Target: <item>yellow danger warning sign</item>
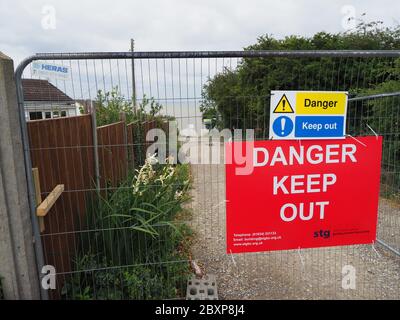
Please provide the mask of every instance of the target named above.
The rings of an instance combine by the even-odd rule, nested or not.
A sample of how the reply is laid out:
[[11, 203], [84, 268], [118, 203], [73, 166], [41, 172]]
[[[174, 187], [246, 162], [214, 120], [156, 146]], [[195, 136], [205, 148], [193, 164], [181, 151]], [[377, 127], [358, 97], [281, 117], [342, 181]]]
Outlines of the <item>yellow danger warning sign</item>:
[[269, 135], [270, 139], [281, 140], [310, 139], [343, 139], [346, 135], [346, 121], [348, 98], [348, 92], [344, 91], [314, 91], [292, 90], [272, 90], [270, 102], [270, 122]]
[[285, 94], [283, 94], [281, 98], [275, 108], [273, 112], [274, 113], [294, 113], [294, 111], [290, 103]]
[[343, 115], [346, 113], [347, 99], [347, 92], [297, 92], [296, 97], [296, 113], [305, 115], [310, 114], [315, 114], [321, 115], [330, 114]]

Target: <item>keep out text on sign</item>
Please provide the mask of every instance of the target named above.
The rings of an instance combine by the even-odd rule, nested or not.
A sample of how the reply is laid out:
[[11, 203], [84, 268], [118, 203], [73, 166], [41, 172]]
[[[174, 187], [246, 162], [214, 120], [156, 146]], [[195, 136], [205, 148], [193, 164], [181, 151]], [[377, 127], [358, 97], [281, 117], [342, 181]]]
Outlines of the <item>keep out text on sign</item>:
[[[238, 175], [236, 169], [244, 165], [235, 163], [234, 156], [231, 163], [226, 164], [227, 252], [232, 253], [251, 252], [372, 243], [376, 238], [376, 232], [380, 176], [382, 138], [373, 136], [332, 140], [296, 141], [255, 141], [249, 156], [254, 166], [253, 173], [246, 175]], [[232, 142], [225, 145], [226, 156], [230, 155], [237, 147], [244, 151], [246, 142]]]
[[270, 139], [279, 140], [302, 139], [336, 139], [345, 137], [346, 117], [348, 92], [312, 91], [271, 91], [270, 122]]

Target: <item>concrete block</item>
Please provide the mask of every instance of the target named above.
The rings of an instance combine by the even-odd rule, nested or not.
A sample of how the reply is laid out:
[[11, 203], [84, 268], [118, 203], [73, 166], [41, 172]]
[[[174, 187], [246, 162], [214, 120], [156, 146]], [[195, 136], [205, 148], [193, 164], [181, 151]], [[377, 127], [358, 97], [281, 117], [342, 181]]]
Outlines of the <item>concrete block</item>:
[[218, 300], [217, 284], [215, 275], [208, 274], [210, 275], [204, 275], [200, 280], [194, 275], [188, 280], [187, 287], [186, 300]]

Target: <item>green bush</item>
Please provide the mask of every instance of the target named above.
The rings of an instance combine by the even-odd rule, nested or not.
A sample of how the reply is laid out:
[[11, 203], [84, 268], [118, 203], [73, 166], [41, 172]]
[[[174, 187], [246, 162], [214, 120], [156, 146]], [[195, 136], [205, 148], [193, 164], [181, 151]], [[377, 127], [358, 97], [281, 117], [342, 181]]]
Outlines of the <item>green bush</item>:
[[174, 298], [183, 294], [180, 290], [184, 285], [189, 274], [188, 253], [189, 243], [192, 236], [191, 230], [184, 224], [182, 215], [186, 212], [182, 205], [189, 200], [190, 177], [188, 165], [157, 164], [154, 157], [149, 157], [141, 168], [131, 175], [119, 187], [104, 194], [98, 194], [97, 198], [87, 215], [87, 225], [85, 231], [81, 233], [78, 246], [79, 252], [75, 259], [74, 272], [67, 280], [63, 290], [64, 297], [70, 299], [155, 299]]
[[[319, 58], [271, 57], [267, 58], [245, 58], [241, 60], [235, 69], [226, 68], [205, 83], [202, 89], [202, 96], [201, 109], [204, 118], [214, 118], [219, 119], [216, 125], [219, 128], [242, 128], [259, 128], [264, 129], [264, 133], [256, 138], [265, 138], [268, 131], [270, 96], [271, 90], [349, 90], [351, 95], [357, 95], [373, 87], [377, 84], [391, 80], [399, 81], [399, 74], [391, 72], [395, 64], [395, 59], [390, 59], [364, 58], [366, 59], [329, 57]], [[356, 29], [349, 32], [331, 34], [326, 32], [319, 32], [310, 37], [296, 36], [288, 36], [283, 39], [277, 39], [268, 34], [260, 36], [255, 44], [248, 46], [244, 50], [367, 50], [391, 50], [400, 48], [400, 26], [389, 28], [383, 28], [380, 22], [362, 22], [357, 25]]]
[[109, 92], [98, 91], [96, 99], [94, 103], [96, 110], [96, 118], [97, 126], [101, 126], [111, 124], [120, 121], [120, 114], [124, 113], [126, 118], [126, 122], [129, 123], [137, 121], [143, 121], [156, 119], [161, 117], [159, 114], [163, 107], [152, 97], [148, 98], [144, 95], [140, 103], [134, 108], [131, 102], [126, 99], [119, 91], [118, 87], [115, 87]]
[[[144, 123], [146, 122], [155, 121], [154, 128], [165, 128], [165, 122], [176, 119], [174, 117], [160, 114], [163, 106], [152, 97], [148, 99], [145, 94], [139, 103], [134, 109], [132, 103], [123, 96], [117, 86], [109, 92], [98, 91], [97, 96], [94, 103], [96, 111], [96, 124], [98, 127], [119, 122], [120, 120], [121, 113], [125, 114], [126, 124], [133, 124], [133, 149], [135, 167], [142, 165], [146, 157], [145, 128]], [[81, 114], [85, 111], [81, 110]]]
[[[319, 58], [271, 57], [269, 58], [243, 58], [234, 69], [225, 69], [206, 82], [202, 89], [202, 100], [200, 108], [203, 113], [203, 119], [218, 119], [215, 126], [220, 129], [225, 128], [255, 129], [255, 139], [268, 139], [270, 107], [270, 94], [272, 90], [339, 90], [349, 91], [349, 97], [395, 92], [400, 91], [400, 58], [347, 58], [329, 57]], [[350, 102], [347, 113], [347, 133], [354, 135], [368, 135], [373, 134], [365, 124], [370, 125], [377, 133], [383, 136], [382, 173], [383, 194], [394, 196], [400, 200], [400, 119], [399, 106], [400, 100], [398, 96]], [[354, 30], [335, 34], [319, 32], [311, 36], [289, 36], [282, 39], [277, 39], [269, 35], [260, 36], [255, 43], [244, 50], [392, 50], [400, 48], [400, 25], [387, 28], [382, 26], [382, 22], [367, 22], [361, 21]]]

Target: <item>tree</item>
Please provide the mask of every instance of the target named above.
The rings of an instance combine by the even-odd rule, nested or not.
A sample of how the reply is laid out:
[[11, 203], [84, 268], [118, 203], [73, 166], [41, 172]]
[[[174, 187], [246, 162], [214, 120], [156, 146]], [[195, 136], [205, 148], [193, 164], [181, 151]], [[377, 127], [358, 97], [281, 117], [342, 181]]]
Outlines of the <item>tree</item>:
[[[219, 114], [221, 118], [219, 126], [227, 128], [264, 128], [268, 124], [269, 114], [270, 91], [282, 89], [289, 90], [348, 90], [352, 96], [361, 94], [383, 82], [391, 80], [398, 81], [398, 76], [391, 72], [395, 64], [395, 59], [365, 58], [290, 58], [273, 57], [275, 58], [244, 58], [234, 71], [226, 69], [207, 82], [203, 89], [202, 111], [204, 116]], [[248, 46], [245, 50], [357, 50], [400, 49], [400, 27], [383, 28], [380, 22], [360, 22], [354, 31], [335, 34], [320, 32], [311, 37], [289, 36], [281, 40], [276, 39], [269, 35], [264, 35], [258, 38], [256, 44]]]
[[101, 126], [114, 123], [120, 121], [120, 114], [125, 112], [126, 122], [130, 123], [136, 120], [142, 121], [156, 119], [162, 109], [162, 105], [156, 101], [153, 97], [149, 99], [144, 94], [143, 98], [136, 111], [132, 107], [131, 102], [121, 95], [117, 87], [108, 92], [98, 91], [97, 96], [95, 101], [97, 126]]
[[[206, 83], [203, 88], [201, 109], [204, 118], [212, 116], [222, 119], [217, 124], [219, 128], [250, 128], [255, 129], [256, 138], [268, 138], [268, 131], [270, 107], [270, 90], [332, 90], [349, 91], [350, 97], [400, 91], [400, 59], [388, 58], [275, 58], [244, 58], [235, 70], [224, 70]], [[347, 130], [351, 135], [372, 134], [367, 124], [378, 133], [384, 135], [383, 157], [382, 164], [384, 181], [390, 186], [391, 194], [398, 193], [400, 185], [400, 100], [399, 96], [366, 100], [354, 101], [349, 104]], [[255, 44], [248, 46], [245, 50], [386, 50], [400, 49], [400, 27], [383, 27], [381, 21], [373, 22], [361, 21], [353, 31], [334, 34], [320, 32], [311, 37], [289, 36], [281, 40], [276, 39], [269, 35], [260, 36]]]

